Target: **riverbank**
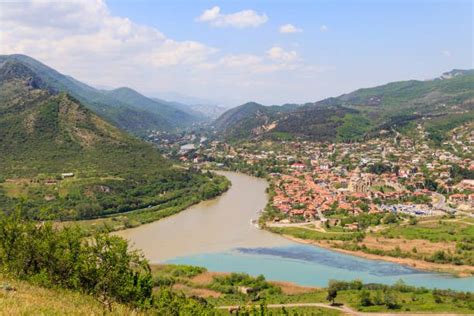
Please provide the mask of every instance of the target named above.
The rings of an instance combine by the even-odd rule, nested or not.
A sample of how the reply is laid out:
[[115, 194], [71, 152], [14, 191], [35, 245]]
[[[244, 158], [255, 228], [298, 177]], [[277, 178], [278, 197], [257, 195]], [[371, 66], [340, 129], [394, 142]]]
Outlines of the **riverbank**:
[[220, 310], [235, 310], [255, 307], [259, 308], [262, 303], [268, 308], [296, 308], [299, 314], [309, 314], [316, 312], [332, 315], [328, 309], [335, 307], [340, 313], [354, 315], [386, 315], [398, 313], [421, 313], [445, 315], [471, 314], [474, 309], [474, 305], [471, 304], [472, 294], [445, 290], [432, 290], [410, 286], [398, 281], [395, 285], [385, 285], [372, 283], [366, 284], [360, 281], [333, 281], [328, 285], [337, 292], [335, 305], [330, 305], [327, 299], [328, 288], [306, 287], [286, 282], [277, 282], [269, 280], [261, 276], [252, 276], [240, 273], [213, 272], [203, 268], [184, 265], [173, 265], [162, 264], [151, 266], [155, 285], [165, 284], [187, 296], [201, 297]]
[[92, 219], [74, 221], [60, 222], [56, 222], [54, 226], [59, 227], [71, 225], [76, 225], [87, 231], [112, 232], [122, 231], [138, 227], [142, 225], [151, 223], [177, 214], [203, 202], [212, 200], [228, 191], [232, 184], [225, 176], [215, 175], [215, 189], [212, 193], [205, 196], [181, 196], [159, 205], [142, 209], [138, 209], [130, 211]]
[[311, 245], [359, 257], [372, 260], [381, 260], [406, 266], [425, 271], [452, 274], [458, 277], [472, 277], [474, 274], [474, 267], [465, 265], [441, 264], [408, 258], [399, 258], [370, 254], [360, 251], [353, 251], [335, 247], [328, 241], [315, 241], [298, 238], [290, 235], [274, 233], [280, 235], [287, 239], [298, 243]]
[[265, 192], [268, 184], [265, 180], [233, 172], [218, 171], [218, 174], [226, 177], [232, 184], [229, 190], [216, 198], [196, 204], [183, 211], [154, 222], [131, 229], [121, 230], [113, 233], [130, 241], [133, 247], [142, 251], [151, 263], [161, 263], [179, 257], [215, 252], [220, 252], [241, 247], [272, 247], [288, 245], [292, 243], [282, 237], [276, 236], [266, 231], [256, 229], [249, 221], [258, 217], [258, 211], [264, 208], [268, 200]]

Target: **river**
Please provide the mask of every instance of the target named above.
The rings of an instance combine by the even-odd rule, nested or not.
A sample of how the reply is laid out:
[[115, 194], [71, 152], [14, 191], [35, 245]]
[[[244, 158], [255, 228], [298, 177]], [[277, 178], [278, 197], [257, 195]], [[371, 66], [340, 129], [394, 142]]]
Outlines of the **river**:
[[373, 282], [391, 284], [402, 278], [408, 284], [433, 288], [448, 288], [466, 291], [474, 291], [474, 278], [457, 278], [449, 275], [424, 272], [397, 264], [356, 257], [309, 245], [298, 244], [271, 233], [256, 228], [249, 222], [257, 217], [257, 211], [263, 209], [267, 201], [266, 188], [268, 183], [264, 180], [238, 173], [228, 172], [220, 172], [232, 182], [231, 188], [224, 194], [210, 201], [204, 201], [176, 215], [148, 224], [115, 233], [130, 241], [135, 248], [141, 249], [146, 257], [153, 263], [165, 263], [188, 264], [203, 266], [211, 271], [234, 272], [245, 272], [253, 275], [264, 274], [268, 279], [294, 282], [302, 285], [315, 286], [326, 286], [330, 279], [348, 280], [359, 279], [366, 283]]

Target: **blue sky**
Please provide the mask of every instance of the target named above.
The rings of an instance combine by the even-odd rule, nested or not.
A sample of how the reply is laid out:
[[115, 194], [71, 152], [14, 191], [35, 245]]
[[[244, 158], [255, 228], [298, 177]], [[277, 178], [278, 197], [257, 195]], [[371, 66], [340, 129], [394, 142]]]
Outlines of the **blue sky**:
[[[97, 29], [82, 24], [69, 33], [61, 23], [46, 26], [60, 28], [50, 42], [59, 46], [49, 53], [27, 44], [33, 40], [2, 31], [3, 40], [18, 41], [2, 50], [27, 53], [91, 84], [110, 86], [128, 85], [144, 93], [159, 96], [168, 92], [176, 92], [230, 105], [236, 105], [251, 100], [267, 104], [279, 104], [289, 102], [309, 102], [351, 91], [355, 89], [398, 80], [432, 78], [454, 68], [473, 68], [473, 1], [302, 1], [230, 1], [106, 1], [94, 0], [83, 2], [74, 8], [75, 12], [83, 11], [91, 26], [97, 24]], [[65, 54], [69, 48], [64, 37], [84, 39], [84, 32], [91, 47], [80, 47], [81, 54]], [[34, 27], [26, 16], [11, 17], [14, 13], [5, 18], [24, 30], [25, 24]], [[48, 10], [46, 15], [52, 19], [70, 8]], [[294, 32], [281, 33], [280, 27], [290, 24]], [[163, 35], [159, 40], [153, 35], [155, 31]], [[209, 9], [207, 19], [201, 16]], [[35, 37], [39, 44], [45, 38]], [[102, 68], [100, 74], [96, 69], [98, 64]], [[32, 7], [26, 6], [22, 11], [28, 11]], [[80, 67], [81, 58], [87, 56]]]

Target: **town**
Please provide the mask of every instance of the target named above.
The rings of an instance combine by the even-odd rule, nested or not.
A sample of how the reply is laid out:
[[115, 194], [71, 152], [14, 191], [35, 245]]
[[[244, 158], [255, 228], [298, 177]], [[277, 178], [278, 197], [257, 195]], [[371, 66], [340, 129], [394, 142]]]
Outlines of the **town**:
[[271, 181], [274, 191], [272, 203], [274, 207], [293, 221], [320, 219], [322, 214], [332, 209], [338, 209], [354, 215], [363, 213], [396, 212], [417, 216], [463, 213], [473, 216], [474, 198], [474, 179], [464, 179], [461, 173], [474, 173], [474, 162], [471, 158], [474, 151], [474, 132], [467, 125], [454, 131], [451, 140], [444, 142], [442, 148], [434, 149], [428, 145], [423, 127], [418, 125], [416, 138], [410, 138], [397, 133], [390, 137], [388, 131], [382, 131], [381, 136], [364, 142], [350, 143], [315, 143], [307, 141], [273, 141], [246, 142], [236, 145], [218, 141], [209, 141], [205, 136], [186, 135], [181, 138], [174, 138], [174, 142], [167, 141], [160, 143], [160, 147], [182, 162], [205, 168], [225, 168], [247, 172], [259, 176], [267, 175]]
[[265, 139], [235, 142], [227, 142], [213, 137], [212, 133], [202, 131], [173, 137], [150, 135], [149, 139], [167, 156], [190, 168], [236, 171], [268, 179], [269, 202], [264, 210], [259, 210], [258, 226], [297, 241], [348, 252], [357, 255], [401, 263], [437, 271], [453, 272], [459, 275], [469, 275], [473, 273], [474, 253], [472, 246], [472, 229], [474, 225], [474, 161], [471, 156], [474, 151], [474, 133], [471, 121], [451, 131], [450, 137], [439, 144], [433, 144], [423, 125], [419, 124], [410, 135], [393, 130], [382, 130], [377, 136], [359, 142], [345, 143], [341, 142], [329, 143], [300, 140], [277, 140]]

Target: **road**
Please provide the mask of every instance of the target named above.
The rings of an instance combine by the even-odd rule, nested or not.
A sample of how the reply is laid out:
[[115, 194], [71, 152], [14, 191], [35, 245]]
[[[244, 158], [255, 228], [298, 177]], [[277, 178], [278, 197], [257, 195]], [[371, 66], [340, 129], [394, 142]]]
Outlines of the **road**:
[[458, 211], [446, 205], [446, 200], [445, 196], [441, 194], [436, 192], [432, 192], [433, 195], [437, 197], [437, 202], [432, 206], [436, 209], [442, 210], [449, 213], [455, 213]]

